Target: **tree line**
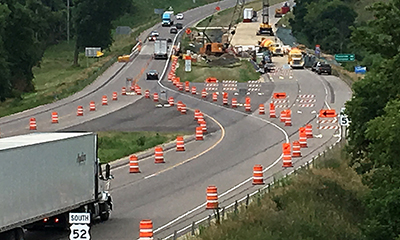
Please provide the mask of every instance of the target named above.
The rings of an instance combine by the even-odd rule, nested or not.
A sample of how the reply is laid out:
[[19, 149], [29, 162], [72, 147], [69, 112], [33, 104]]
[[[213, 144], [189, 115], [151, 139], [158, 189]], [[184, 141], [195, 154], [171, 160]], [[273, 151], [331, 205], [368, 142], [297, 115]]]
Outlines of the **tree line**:
[[[322, 47], [336, 54], [340, 48], [352, 49], [363, 56], [368, 69], [364, 79], [358, 81], [353, 84], [353, 98], [346, 103], [346, 112], [351, 120], [347, 150], [351, 157], [351, 165], [362, 177], [363, 183], [370, 188], [363, 202], [366, 212], [366, 217], [360, 226], [366, 239], [383, 240], [400, 239], [400, 96], [399, 68], [400, 54], [400, 0], [390, 0], [386, 2], [377, 2], [366, 8], [374, 17], [366, 22], [354, 24], [355, 15], [348, 2], [336, 0], [320, 0], [316, 2], [309, 0], [297, 0], [292, 23], [294, 34], [310, 44], [320, 43]], [[339, 33], [341, 26], [346, 30]]]
[[[132, 8], [132, 0], [119, 0], [117, 5], [113, 0], [0, 0], [0, 101], [4, 101], [6, 98], [19, 96], [24, 92], [29, 92], [34, 90], [32, 68], [40, 65], [45, 49], [51, 45], [56, 44], [67, 39], [67, 14], [70, 14], [71, 21], [69, 23], [71, 38], [75, 43], [74, 63], [78, 65], [78, 53], [84, 51], [85, 46], [96, 46], [105, 49], [109, 48], [113, 41], [111, 33], [112, 27], [112, 21], [128, 11]], [[68, 13], [67, 6], [67, 1], [69, 1], [70, 7]]]

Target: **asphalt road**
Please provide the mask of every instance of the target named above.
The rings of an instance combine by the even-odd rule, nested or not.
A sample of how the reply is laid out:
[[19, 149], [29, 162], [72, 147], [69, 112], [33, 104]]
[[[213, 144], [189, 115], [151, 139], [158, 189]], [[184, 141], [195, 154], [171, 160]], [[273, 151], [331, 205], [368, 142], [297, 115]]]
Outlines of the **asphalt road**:
[[[92, 239], [101, 240], [112, 239], [121, 240], [138, 238], [139, 221], [143, 219], [153, 219], [156, 238], [166, 237], [176, 230], [208, 215], [210, 212], [205, 210], [205, 193], [208, 185], [217, 185], [220, 205], [225, 206], [242, 196], [260, 188], [251, 185], [250, 179], [254, 164], [262, 164], [266, 169], [264, 176], [269, 181], [275, 174], [284, 174], [286, 170], [282, 171], [280, 158], [282, 151], [282, 142], [298, 140], [298, 128], [309, 122], [314, 126], [314, 134], [321, 137], [308, 140], [309, 147], [302, 150], [303, 158], [294, 160], [295, 167], [307, 161], [317, 152], [336, 141], [333, 135], [335, 130], [316, 130], [316, 113], [321, 109], [329, 108], [340, 109], [345, 101], [351, 97], [351, 90], [339, 79], [332, 76], [319, 76], [307, 70], [296, 70], [269, 76], [262, 87], [264, 95], [250, 94], [252, 101], [252, 113], [245, 112], [242, 106], [235, 110], [221, 104], [220, 100], [215, 103], [190, 94], [177, 92], [172, 86], [167, 91], [168, 96], [174, 96], [176, 101], [181, 99], [190, 109], [199, 109], [205, 113], [210, 132], [203, 141], [193, 141], [186, 143], [186, 152], [165, 151], [165, 164], [155, 164], [152, 156], [140, 159], [141, 174], [129, 174], [127, 164], [112, 169], [115, 179], [112, 184], [115, 209], [110, 220], [93, 226], [91, 231]], [[29, 118], [34, 115], [38, 120], [38, 131], [71, 130], [86, 130], [90, 131], [111, 130], [123, 130], [127, 131], [144, 130], [168, 131], [172, 130], [195, 131], [192, 112], [182, 116], [174, 108], [157, 108], [152, 100], [134, 96], [123, 96], [106, 106], [99, 106], [96, 112], [85, 111], [85, 117], [75, 117], [77, 104], [87, 106], [91, 100], [100, 101], [103, 94], [111, 95], [111, 91], [119, 91], [124, 86], [126, 77], [132, 77], [143, 68], [154, 69], [162, 72], [165, 60], [152, 60], [147, 68], [147, 61], [151, 58], [152, 44], [146, 43], [140, 55], [133, 62], [126, 64], [114, 78], [104, 85], [105, 79], [119, 70], [122, 64], [115, 64], [98, 80], [82, 92], [62, 101], [12, 116], [0, 119], [2, 135], [13, 135], [27, 132]], [[285, 92], [288, 96], [288, 104], [292, 111], [292, 126], [286, 127], [277, 119], [270, 119], [268, 115], [259, 115], [255, 108], [261, 103], [268, 105], [272, 92]], [[215, 4], [185, 12], [185, 25], [208, 15]], [[67, 233], [41, 232], [27, 235], [27, 240], [46, 239], [68, 239]], [[160, 90], [160, 86], [155, 82], [144, 81], [142, 77], [138, 83], [144, 89], [148, 89], [152, 92]], [[313, 95], [313, 107], [299, 107], [302, 99], [299, 95]], [[50, 125], [50, 113], [56, 109], [61, 116], [59, 125]], [[221, 8], [232, 6], [237, 1], [225, 1], [220, 4]], [[162, 36], [168, 35], [168, 28], [157, 27]], [[275, 60], [282, 66], [284, 58]], [[239, 101], [243, 101], [245, 95], [241, 95]], [[167, 88], [169, 83], [163, 83]]]

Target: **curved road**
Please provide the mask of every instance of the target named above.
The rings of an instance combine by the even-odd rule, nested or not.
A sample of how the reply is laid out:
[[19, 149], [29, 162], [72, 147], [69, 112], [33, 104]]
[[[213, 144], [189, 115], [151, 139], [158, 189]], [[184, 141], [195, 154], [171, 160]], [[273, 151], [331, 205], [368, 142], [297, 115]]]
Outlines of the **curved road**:
[[[181, 100], [192, 109], [198, 108], [205, 114], [210, 134], [206, 135], [205, 141], [192, 141], [186, 144], [186, 152], [165, 151], [165, 164], [154, 165], [152, 157], [140, 159], [141, 174], [128, 174], [128, 165], [123, 165], [113, 168], [113, 173], [116, 178], [112, 184], [115, 209], [110, 220], [93, 226], [91, 231], [92, 239], [100, 240], [117, 239], [133, 239], [138, 237], [138, 227], [141, 219], [153, 219], [156, 238], [162, 238], [192, 222], [207, 216], [210, 212], [205, 210], [205, 193], [207, 185], [216, 185], [218, 189], [220, 206], [226, 206], [236, 199], [259, 188], [251, 185], [250, 179], [254, 164], [262, 164], [266, 169], [264, 176], [268, 182], [273, 175], [282, 172], [281, 161], [281, 142], [298, 140], [298, 128], [309, 122], [316, 126], [315, 111], [325, 108], [339, 109], [351, 96], [351, 90], [339, 79], [332, 76], [319, 76], [307, 70], [293, 71], [293, 78], [273, 76], [262, 87], [264, 95], [251, 94], [253, 111], [261, 103], [268, 103], [273, 92], [286, 92], [292, 112], [292, 127], [286, 127], [277, 119], [270, 119], [268, 115], [258, 115], [257, 110], [250, 114], [245, 113], [242, 107], [236, 110], [223, 106], [219, 102], [203, 101], [197, 96], [177, 92], [167, 83], [163, 83], [167, 88], [171, 87], [167, 94]], [[184, 131], [194, 131], [194, 126], [192, 112], [185, 116], [180, 115], [174, 108], [155, 108], [154, 101], [136, 96], [120, 96], [119, 101], [110, 102], [108, 106], [100, 106], [101, 96], [107, 94], [110, 99], [112, 90], [120, 92], [120, 87], [125, 85], [125, 78], [133, 76], [143, 68], [162, 70], [166, 61], [158, 60], [149, 61], [152, 51], [151, 43], [146, 43], [138, 57], [132, 62], [127, 64], [120, 70], [122, 64], [114, 64], [101, 78], [81, 92], [67, 99], [8, 117], [0, 119], [0, 127], [2, 135], [13, 135], [29, 132], [28, 125], [29, 117], [37, 117], [39, 131], [70, 130], [96, 131], [113, 129], [134, 130], [158, 128], [162, 129], [170, 127]], [[309, 147], [302, 150], [303, 158], [294, 160], [295, 167], [310, 159], [315, 152], [334, 142], [334, 130], [325, 130], [317, 131], [313, 128], [314, 134], [322, 137], [308, 140]], [[185, 13], [185, 24], [189, 24], [206, 16], [215, 8], [215, 3]], [[39, 233], [28, 234], [27, 239], [68, 239], [67, 233]], [[98, 101], [98, 110], [94, 112], [85, 111], [85, 116], [76, 118], [76, 108], [79, 104], [87, 107], [90, 100]], [[300, 103], [305, 100], [298, 95], [314, 95], [314, 107], [299, 107]], [[160, 88], [155, 82], [150, 83], [140, 79], [139, 84], [144, 89], [159, 92]], [[60, 123], [56, 125], [50, 125], [50, 113], [55, 110], [59, 111]], [[224, 1], [220, 3], [221, 8], [231, 7], [237, 1]], [[157, 27], [162, 37], [168, 35], [168, 28]], [[106, 78], [117, 72], [116, 76], [104, 84]], [[239, 101], [243, 102], [244, 96], [239, 96]]]

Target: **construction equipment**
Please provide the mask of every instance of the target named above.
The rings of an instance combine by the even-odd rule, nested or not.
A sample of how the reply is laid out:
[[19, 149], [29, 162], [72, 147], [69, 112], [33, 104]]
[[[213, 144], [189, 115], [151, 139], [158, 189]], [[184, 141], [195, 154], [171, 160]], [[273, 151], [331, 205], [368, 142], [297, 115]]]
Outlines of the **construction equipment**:
[[283, 6], [280, 8], [275, 9], [275, 18], [279, 18], [283, 16], [285, 14], [290, 11], [290, 7], [288, 2], [285, 2]]
[[301, 50], [297, 48], [292, 48], [289, 53], [288, 56], [288, 64], [293, 68], [304, 68], [304, 61], [303, 54]]
[[263, 9], [262, 18], [262, 22], [260, 25], [260, 27], [256, 34], [257, 35], [267, 35], [274, 36], [274, 32], [273, 32], [271, 24], [269, 22], [269, 0], [263, 0]]

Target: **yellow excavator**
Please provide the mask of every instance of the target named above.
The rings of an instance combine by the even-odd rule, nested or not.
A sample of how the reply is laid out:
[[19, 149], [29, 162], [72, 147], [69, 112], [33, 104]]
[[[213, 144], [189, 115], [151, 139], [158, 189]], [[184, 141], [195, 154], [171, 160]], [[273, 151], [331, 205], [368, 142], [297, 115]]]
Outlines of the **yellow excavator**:
[[262, 18], [262, 22], [260, 25], [259, 29], [256, 34], [257, 35], [267, 35], [274, 36], [274, 32], [273, 32], [271, 24], [269, 22], [269, 0], [263, 0], [263, 9]]

